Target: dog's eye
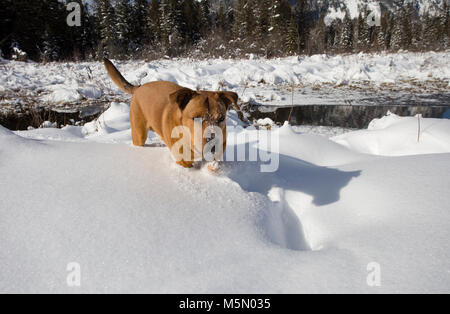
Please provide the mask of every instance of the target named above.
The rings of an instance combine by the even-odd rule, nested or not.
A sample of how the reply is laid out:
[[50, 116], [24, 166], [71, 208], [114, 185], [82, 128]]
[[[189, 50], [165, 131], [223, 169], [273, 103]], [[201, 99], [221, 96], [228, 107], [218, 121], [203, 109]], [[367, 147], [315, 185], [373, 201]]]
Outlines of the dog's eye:
[[225, 118], [223, 117], [219, 119], [218, 122], [220, 124], [224, 122], [225, 120]]

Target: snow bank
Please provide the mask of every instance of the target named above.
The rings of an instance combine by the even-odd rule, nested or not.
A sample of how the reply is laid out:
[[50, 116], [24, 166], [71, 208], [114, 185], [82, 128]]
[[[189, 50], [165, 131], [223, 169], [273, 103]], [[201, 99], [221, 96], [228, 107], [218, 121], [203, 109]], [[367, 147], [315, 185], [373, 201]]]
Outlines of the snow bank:
[[[449, 52], [412, 53], [404, 52], [395, 54], [365, 54], [329, 56], [321, 55], [275, 59], [227, 60], [221, 59], [198, 61], [186, 59], [174, 60], [159, 60], [148, 63], [142, 61], [116, 62], [121, 72], [134, 84], [143, 84], [151, 81], [166, 80], [194, 89], [198, 88], [212, 90], [223, 88], [231, 89], [241, 94], [245, 85], [252, 87], [275, 86], [297, 84], [308, 86], [325, 83], [335, 85], [368, 82], [377, 85], [394, 83], [400, 86], [411, 80], [422, 82], [433, 80], [450, 80]], [[127, 97], [108, 78], [102, 63], [58, 63], [40, 64], [9, 61], [5, 66], [0, 68], [0, 87], [6, 91], [21, 90], [35, 96], [37, 90], [45, 93], [43, 100], [55, 103], [78, 101], [81, 97], [94, 99], [110, 93]], [[259, 96], [268, 101], [280, 100], [281, 96], [276, 93], [263, 90]]]
[[[137, 148], [131, 146], [126, 104], [115, 103], [98, 121], [85, 127], [67, 127], [63, 129], [42, 129], [12, 133], [0, 127], [0, 233], [2, 248], [0, 252], [0, 292], [80, 292], [229, 293], [311, 293], [354, 292], [377, 293], [402, 292], [450, 292], [450, 213], [448, 205], [450, 154], [434, 154], [391, 158], [363, 154], [350, 145], [342, 146], [334, 139], [297, 132], [288, 125], [265, 133], [279, 136], [279, 167], [275, 173], [260, 173], [260, 162], [226, 162], [217, 176], [210, 174], [205, 168], [188, 170], [175, 166], [166, 147], [159, 147], [153, 134], [149, 132], [149, 147]], [[402, 136], [409, 127], [409, 119], [390, 116], [373, 123], [367, 132], [381, 133], [389, 129], [393, 137]], [[241, 145], [255, 145], [250, 140], [255, 130], [236, 128], [230, 132], [228, 144], [236, 149]], [[441, 141], [449, 136], [450, 130], [436, 121], [423, 119], [424, 133]], [[67, 265], [74, 262], [81, 266], [81, 288], [71, 288], [66, 285]], [[381, 287], [367, 285], [368, 265], [380, 265]], [[367, 135], [358, 131], [342, 137], [367, 140]], [[233, 112], [226, 123], [231, 127], [239, 125]], [[274, 152], [276, 147], [263, 144], [261, 150]], [[378, 144], [388, 141], [387, 137], [380, 136]]]
[[59, 85], [53, 85], [48, 88], [52, 91], [50, 94], [43, 96], [42, 99], [44, 102], [48, 102], [56, 104], [66, 103], [70, 103], [75, 102], [81, 99], [81, 96], [76, 89], [68, 88], [62, 84], [57, 84]]
[[385, 117], [372, 121], [368, 129], [344, 134], [333, 138], [334, 141], [351, 149], [358, 152], [377, 155], [392, 156], [399, 156], [425, 154], [446, 153], [450, 153], [450, 120], [446, 119], [426, 119], [420, 118], [420, 140], [418, 141], [419, 117], [401, 117], [389, 112]]

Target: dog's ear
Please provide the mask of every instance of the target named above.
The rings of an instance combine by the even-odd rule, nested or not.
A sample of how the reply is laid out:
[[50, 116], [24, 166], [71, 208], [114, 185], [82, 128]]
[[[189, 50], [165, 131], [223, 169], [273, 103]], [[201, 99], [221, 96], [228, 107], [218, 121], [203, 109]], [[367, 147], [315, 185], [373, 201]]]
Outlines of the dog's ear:
[[238, 98], [239, 100], [238, 94], [237, 94], [233, 92], [218, 92], [219, 98], [224, 102], [227, 107], [227, 111], [233, 105], [237, 105], [238, 103]]
[[187, 88], [183, 88], [179, 90], [171, 94], [170, 94], [169, 98], [171, 103], [177, 103], [182, 112], [186, 107], [187, 105], [194, 96], [198, 95], [198, 93], [197, 92]]

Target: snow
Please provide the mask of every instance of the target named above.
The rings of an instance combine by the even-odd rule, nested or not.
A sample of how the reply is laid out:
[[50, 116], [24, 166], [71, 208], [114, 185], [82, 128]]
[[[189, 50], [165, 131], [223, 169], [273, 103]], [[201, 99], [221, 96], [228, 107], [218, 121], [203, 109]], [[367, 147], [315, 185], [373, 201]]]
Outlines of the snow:
[[275, 124], [275, 122], [269, 118], [265, 118], [263, 119], [258, 119], [256, 123], [257, 125], [266, 126], [274, 126]]
[[67, 88], [62, 84], [56, 84], [58, 85], [53, 85], [48, 89], [53, 90], [52, 93], [43, 97], [43, 101], [58, 104], [65, 102], [75, 102], [81, 99], [81, 95], [75, 90], [68, 88]]
[[[399, 156], [425, 154], [450, 153], [450, 120], [446, 119], [425, 119], [417, 117], [400, 117], [389, 112], [386, 117], [372, 121], [367, 130], [358, 131], [341, 135], [333, 138], [334, 141], [351, 149], [368, 154], [388, 156]], [[420, 120], [420, 138], [419, 135], [419, 118]]]
[[351, 19], [357, 19], [362, 10], [366, 5], [370, 12], [374, 12], [379, 14], [381, 9], [380, 4], [381, 4], [390, 11], [395, 12], [409, 3], [413, 5], [413, 7], [418, 9], [419, 15], [430, 14], [431, 16], [435, 16], [441, 13], [444, 0], [411, 0], [401, 1], [397, 3], [388, 1], [370, 0], [345, 0], [341, 1], [335, 1], [328, 8], [324, 21], [328, 27], [334, 20], [338, 19], [342, 21], [344, 19], [346, 10], [348, 10]]
[[[240, 293], [330, 293], [334, 292], [397, 293], [450, 292], [450, 212], [448, 208], [448, 190], [450, 185], [449, 120], [422, 119], [423, 131], [421, 144], [414, 143], [413, 125], [417, 118], [398, 117], [391, 114], [372, 123], [369, 130], [352, 132], [332, 138], [310, 133], [302, 133], [288, 125], [260, 131], [260, 135], [275, 135], [279, 140], [279, 167], [275, 173], [260, 172], [261, 162], [225, 162], [218, 174], [210, 174], [205, 167], [188, 170], [178, 167], [172, 160], [166, 147], [150, 131], [148, 146], [143, 148], [131, 147], [127, 104], [114, 103], [97, 121], [85, 126], [12, 132], [0, 127], [0, 235], [2, 248], [0, 252], [0, 292], [77, 292]], [[237, 128], [239, 124], [235, 112], [230, 112], [227, 123], [230, 131], [228, 145], [236, 147], [249, 142], [256, 130]], [[81, 287], [73, 288], [66, 286], [67, 265], [74, 262], [81, 266]], [[372, 287], [367, 284], [368, 266], [374, 263], [381, 268], [381, 287]], [[258, 149], [274, 153], [277, 147], [262, 140]]]
[[324, 24], [325, 22], [326, 26], [330, 26], [334, 20], [338, 19], [342, 21], [344, 18], [346, 13], [345, 10], [341, 10], [341, 8], [336, 8], [330, 7], [324, 19]]
[[[230, 59], [198, 60], [185, 59], [173, 60], [158, 60], [150, 62], [139, 61], [115, 62], [124, 76], [134, 84], [142, 84], [157, 80], [167, 80], [194, 89], [217, 90], [223, 88], [237, 92], [246, 100], [256, 100], [260, 98], [262, 103], [281, 103], [286, 94], [278, 89], [294, 84], [303, 91], [308, 91], [301, 100], [306, 103], [314, 99], [318, 101], [327, 95], [318, 96], [309, 90], [323, 89], [327, 86], [331, 87], [358, 84], [361, 88], [369, 86], [375, 90], [395, 82], [395, 88], [404, 88], [410, 96], [412, 88], [418, 94], [425, 93], [437, 81], [445, 82], [446, 86], [450, 78], [449, 52], [436, 52], [418, 53], [403, 52], [394, 54], [384, 53], [327, 56], [319, 55], [273, 59], [255, 58], [234, 60]], [[21, 91], [21, 95], [35, 96], [40, 93], [42, 101], [55, 104], [77, 102], [82, 98], [93, 99], [108, 96], [119, 98], [125, 102], [124, 95], [109, 79], [102, 63], [98, 62], [70, 63], [56, 63], [40, 64], [29, 62], [6, 61], [0, 69], [0, 88], [8, 95]], [[269, 87], [276, 88], [269, 92]]]

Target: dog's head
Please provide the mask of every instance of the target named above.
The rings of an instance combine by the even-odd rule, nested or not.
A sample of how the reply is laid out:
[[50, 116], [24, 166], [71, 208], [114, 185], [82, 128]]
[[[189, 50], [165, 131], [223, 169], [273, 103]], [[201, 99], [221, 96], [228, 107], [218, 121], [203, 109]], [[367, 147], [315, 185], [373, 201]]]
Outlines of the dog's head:
[[[183, 88], [170, 95], [170, 101], [178, 106], [179, 110], [179, 119], [181, 125], [188, 128], [191, 134], [191, 148], [193, 148], [198, 152], [203, 152], [204, 147], [209, 141], [217, 136], [217, 134], [210, 134], [213, 129], [218, 131], [220, 128], [223, 141], [226, 141], [226, 122], [227, 112], [233, 104], [237, 105], [238, 99], [238, 95], [233, 92], [218, 92], [196, 91], [187, 88]], [[201, 130], [202, 137], [201, 148], [199, 141], [195, 139], [195, 131]]]

